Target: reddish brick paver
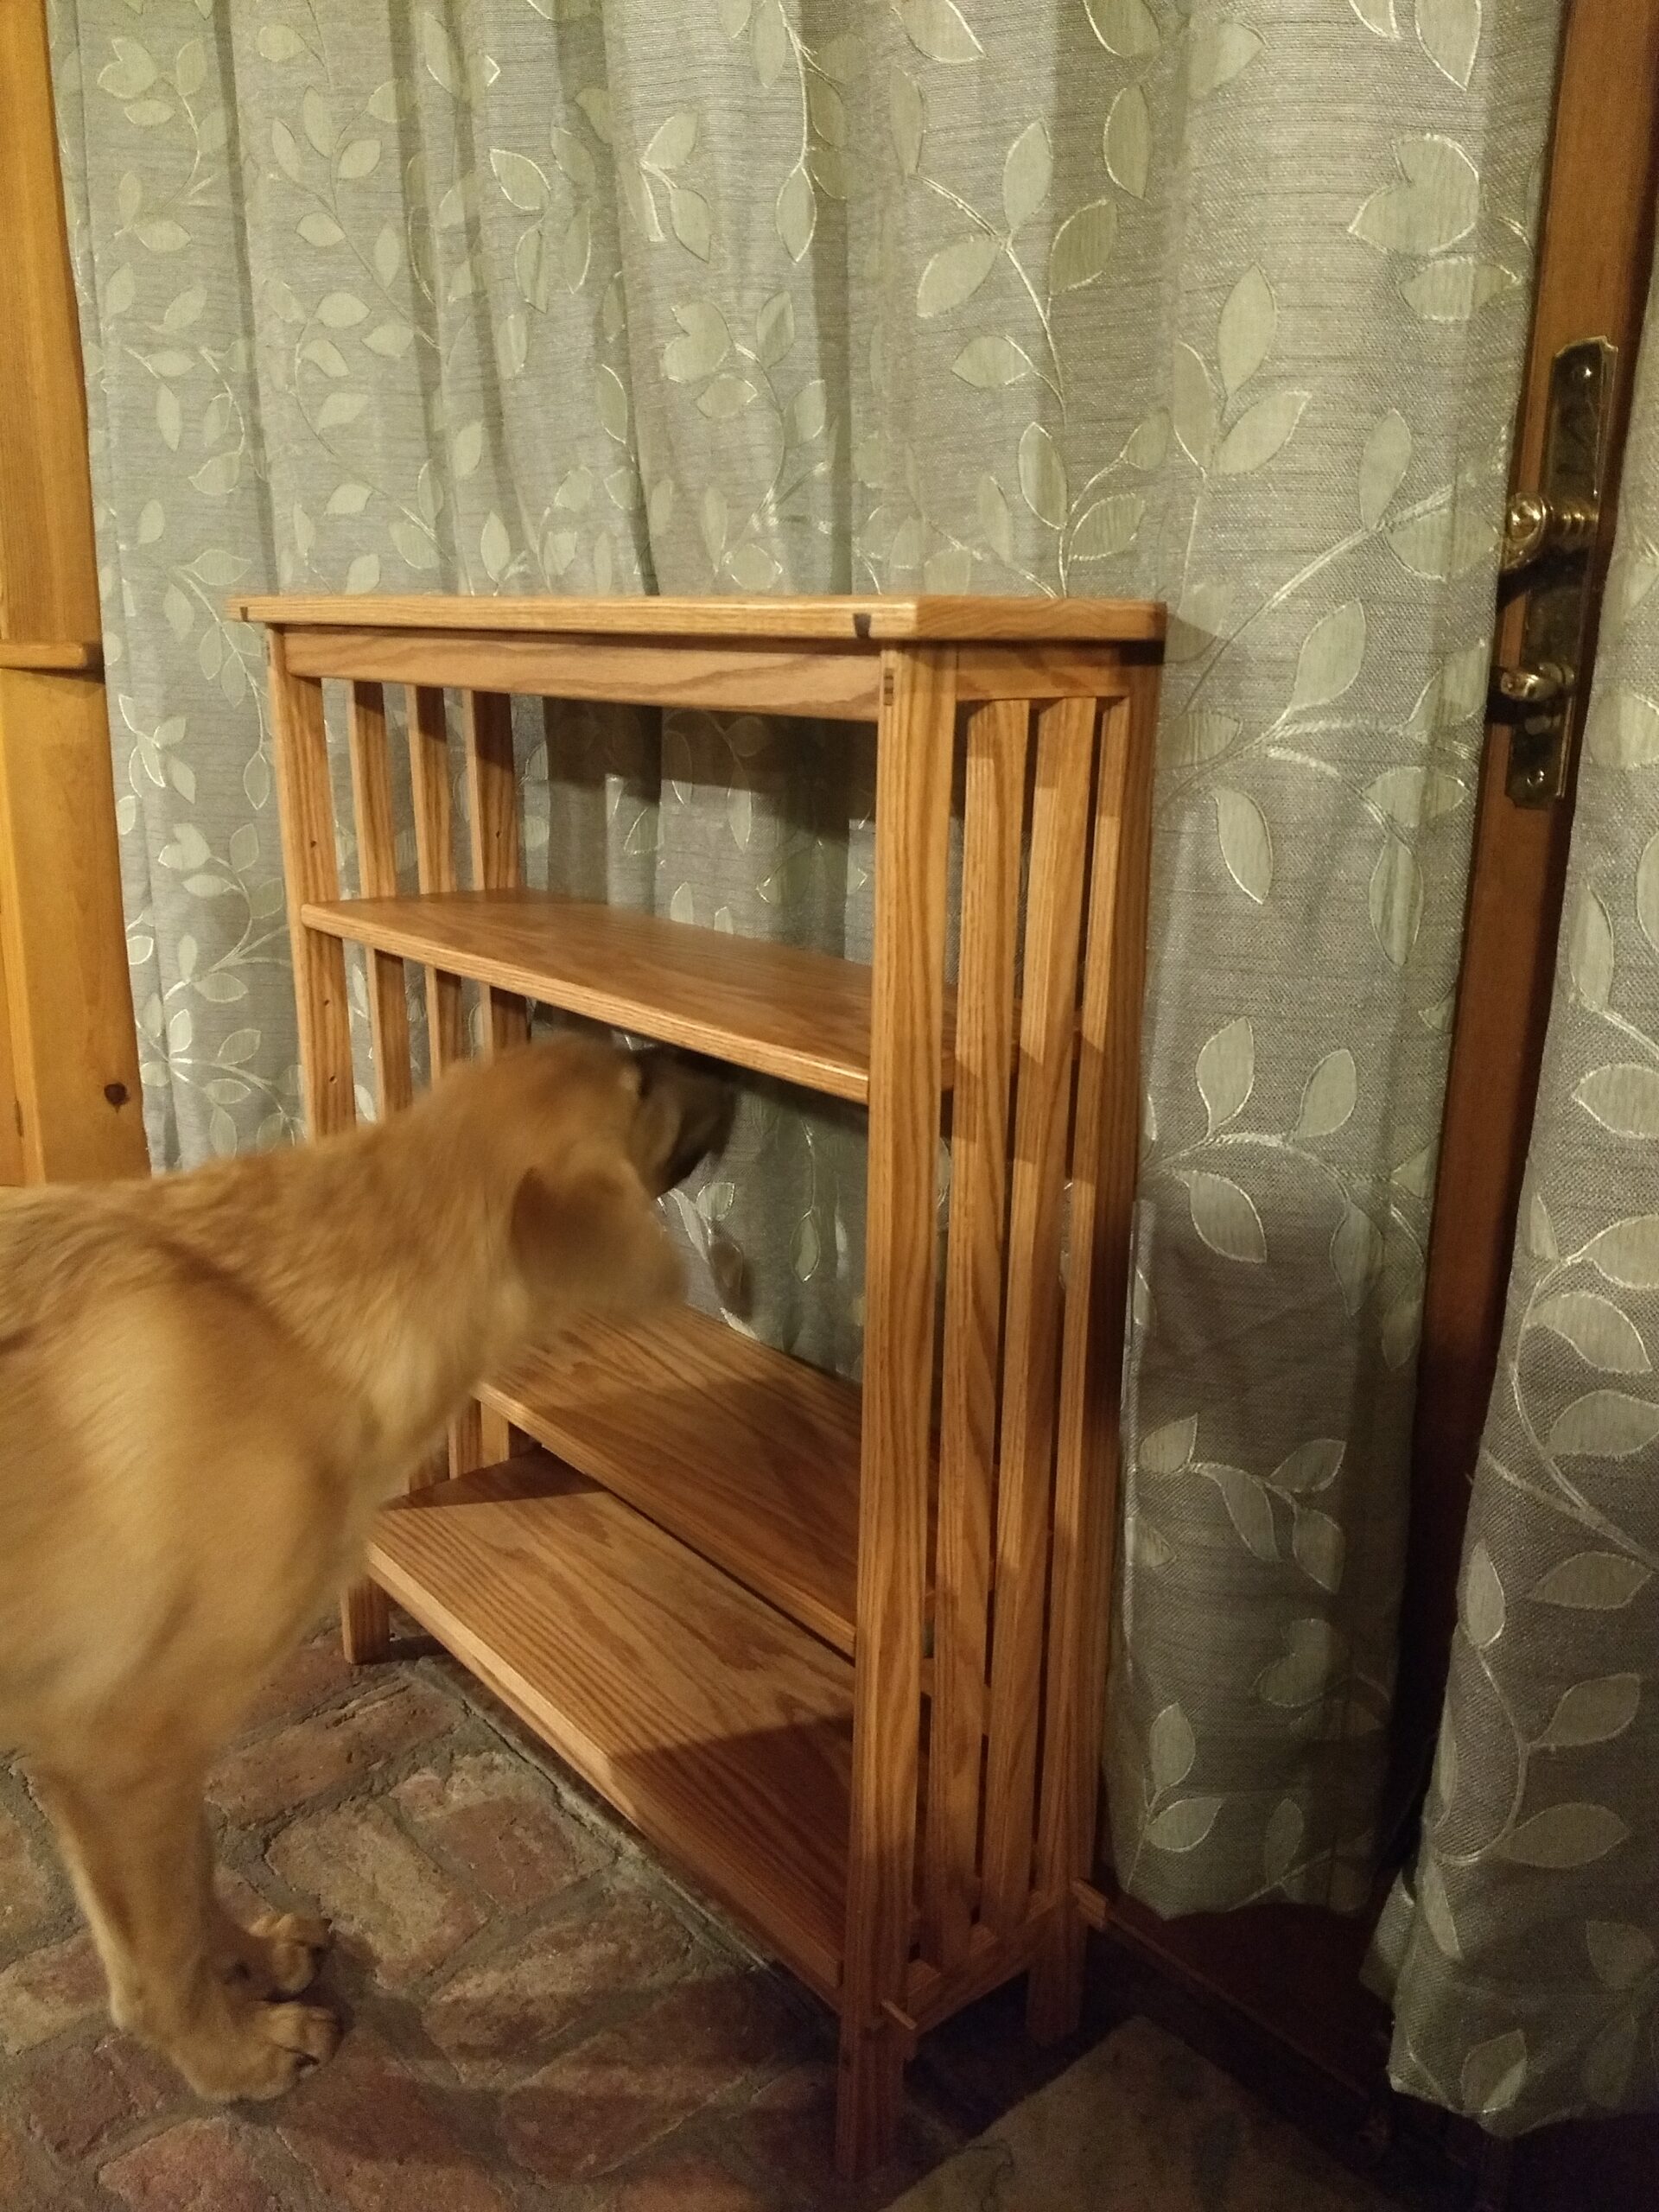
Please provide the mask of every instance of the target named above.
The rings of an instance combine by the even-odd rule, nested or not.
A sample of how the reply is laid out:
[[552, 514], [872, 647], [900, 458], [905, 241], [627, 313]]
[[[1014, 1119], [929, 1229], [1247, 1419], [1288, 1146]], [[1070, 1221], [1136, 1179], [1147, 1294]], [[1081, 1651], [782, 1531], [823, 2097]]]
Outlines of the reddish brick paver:
[[105, 2014], [106, 1995], [104, 1977], [89, 1936], [80, 1932], [24, 1956], [0, 1973], [0, 2049], [13, 2056], [31, 2050], [67, 2029]]
[[423, 2011], [423, 2026], [465, 2081], [508, 2086], [547, 2063], [556, 2046], [590, 2017], [604, 2017], [616, 1993], [643, 1991], [692, 1965], [693, 1943], [685, 1929], [646, 1888], [601, 1891], [582, 1908], [537, 1931], [499, 1957], [461, 1970], [442, 1986]]
[[585, 2041], [505, 2099], [502, 2115], [509, 2148], [526, 2169], [553, 2185], [606, 2175], [655, 2144], [760, 2069], [776, 2071], [797, 2054], [803, 2035], [768, 1974], [731, 1970], [677, 1989], [625, 2024]]
[[165, 2062], [130, 2038], [111, 2034], [96, 2044], [82, 2044], [38, 2057], [22, 2084], [22, 2106], [29, 2132], [60, 2158], [72, 2163], [100, 2152], [140, 2122], [167, 2111], [179, 2101], [179, 2083]]
[[338, 1633], [328, 1631], [296, 1650], [263, 1688], [245, 1716], [245, 1732], [250, 1733], [314, 1712], [323, 1701], [351, 1693], [360, 1695], [364, 1688], [363, 1677], [346, 1661]]
[[340, 1933], [359, 1942], [372, 1954], [378, 1978], [390, 1986], [403, 1987], [444, 1963], [483, 1923], [486, 1912], [405, 1834], [384, 1802], [344, 1805], [296, 1821], [276, 1837], [267, 1853], [270, 1864], [289, 1888], [315, 1901]]
[[713, 2156], [696, 2153], [672, 2158], [621, 2179], [601, 2199], [602, 2212], [769, 2212], [773, 2200], [733, 2174]]
[[276, 1733], [245, 1742], [219, 1763], [209, 1780], [208, 1797], [232, 1821], [243, 1824], [269, 1821], [346, 1783], [360, 1784], [401, 1752], [429, 1741], [454, 1722], [454, 1709], [442, 1695], [423, 1683], [393, 1683], [344, 1707], [294, 1722]]
[[0, 1945], [10, 1946], [31, 1935], [47, 1919], [54, 1902], [54, 1891], [43, 1859], [21, 1822], [0, 1805]]
[[105, 2165], [98, 2177], [103, 2187], [130, 2212], [289, 2212], [284, 2201], [263, 2177], [255, 2161], [256, 2140], [242, 2124], [224, 2119], [194, 2119], [161, 2133]]
[[[821, 2083], [834, 2058], [833, 2024], [753, 1962], [548, 1759], [531, 1758], [447, 1662], [349, 1671], [332, 1638], [303, 1647], [283, 1669], [212, 1777], [223, 1899], [242, 1917], [289, 1904], [327, 1912], [341, 1939], [319, 1980], [321, 2000], [344, 2002], [349, 2029], [338, 2056], [275, 2103], [222, 2112], [198, 2104], [164, 2061], [111, 2030], [101, 1970], [18, 1793], [0, 1804], [0, 1875], [9, 1879], [10, 1943], [0, 1950], [0, 2208], [10, 2212], [786, 2212], [830, 2203]], [[810, 2119], [765, 2085], [817, 2067]], [[808, 2145], [818, 2173], [786, 2175], [785, 2136]]]
[[414, 2077], [392, 2054], [365, 2037], [345, 2046], [335, 2063], [314, 2073], [271, 2115], [283, 2143], [318, 2185], [317, 2202], [356, 2212], [508, 2212], [512, 2202], [489, 2170], [499, 2160], [465, 2098]]
[[604, 1863], [607, 1854], [593, 1834], [559, 1807], [550, 1787], [522, 1762], [504, 1752], [492, 1751], [458, 1759], [447, 1777], [426, 1768], [410, 1776], [391, 1793], [404, 1817], [423, 1841], [459, 1862], [478, 1887], [498, 1906], [513, 1910], [533, 1910]]

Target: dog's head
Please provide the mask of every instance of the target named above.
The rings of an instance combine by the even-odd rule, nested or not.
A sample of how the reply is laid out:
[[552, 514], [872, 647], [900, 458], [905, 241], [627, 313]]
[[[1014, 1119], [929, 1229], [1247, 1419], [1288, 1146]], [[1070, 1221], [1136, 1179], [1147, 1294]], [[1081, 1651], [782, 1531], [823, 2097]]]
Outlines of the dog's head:
[[517, 1179], [512, 1197], [511, 1251], [538, 1330], [575, 1311], [627, 1313], [683, 1294], [683, 1273], [655, 1201], [728, 1141], [734, 1110], [735, 1093], [720, 1071], [688, 1058], [657, 1049], [633, 1053], [571, 1037], [505, 1055], [490, 1069], [493, 1110], [513, 1117], [510, 1140]]

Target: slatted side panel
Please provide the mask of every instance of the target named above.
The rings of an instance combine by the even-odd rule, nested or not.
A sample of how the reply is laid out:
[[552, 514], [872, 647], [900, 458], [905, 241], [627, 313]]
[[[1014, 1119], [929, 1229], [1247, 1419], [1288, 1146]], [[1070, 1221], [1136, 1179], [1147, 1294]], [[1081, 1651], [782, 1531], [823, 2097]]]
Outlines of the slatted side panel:
[[989, 1596], [1008, 1172], [1007, 1154], [1030, 708], [1024, 701], [1000, 701], [976, 709], [967, 720], [961, 937], [959, 950], [935, 1579], [933, 1668], [923, 1887], [923, 1956], [942, 1970], [959, 1966], [969, 1954], [977, 1891]]
[[1023, 958], [1003, 1360], [981, 1916], [995, 1933], [1007, 1933], [1025, 1919], [1032, 1889], [1049, 1538], [1062, 1311], [1061, 1248], [1076, 1052], [1077, 998], [1095, 753], [1096, 702], [1072, 697], [1039, 712]]

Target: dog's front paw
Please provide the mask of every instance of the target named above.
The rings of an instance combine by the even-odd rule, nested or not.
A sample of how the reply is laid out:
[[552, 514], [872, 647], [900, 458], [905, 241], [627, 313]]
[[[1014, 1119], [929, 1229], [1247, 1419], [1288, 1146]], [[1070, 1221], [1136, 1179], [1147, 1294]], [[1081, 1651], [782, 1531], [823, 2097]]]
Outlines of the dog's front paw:
[[332, 1936], [327, 1923], [313, 1916], [271, 1912], [257, 1916], [248, 1927], [228, 1917], [221, 1971], [246, 1983], [260, 1996], [293, 1997], [311, 1985]]
[[270, 1993], [292, 1997], [308, 1987], [315, 1978], [332, 1937], [327, 1922], [314, 1916], [272, 1913], [257, 1917], [248, 1932], [265, 1963], [264, 1980]]
[[197, 2094], [216, 2101], [266, 2101], [285, 2093], [308, 2065], [325, 2062], [337, 2048], [342, 2031], [334, 2013], [321, 2006], [279, 2002], [257, 2002], [237, 2012], [232, 2027], [209, 2038], [198, 2037], [172, 2055]]

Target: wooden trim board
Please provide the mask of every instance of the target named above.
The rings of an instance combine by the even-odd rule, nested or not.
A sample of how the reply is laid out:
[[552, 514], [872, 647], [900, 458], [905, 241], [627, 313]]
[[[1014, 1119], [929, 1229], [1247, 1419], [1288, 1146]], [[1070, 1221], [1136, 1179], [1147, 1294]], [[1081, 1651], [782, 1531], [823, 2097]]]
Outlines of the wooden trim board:
[[403, 632], [321, 628], [287, 630], [291, 668], [311, 677], [382, 681], [607, 702], [872, 721], [878, 713], [878, 673], [874, 655], [841, 648], [814, 652], [762, 641], [739, 648], [652, 639], [624, 642], [438, 628]]

